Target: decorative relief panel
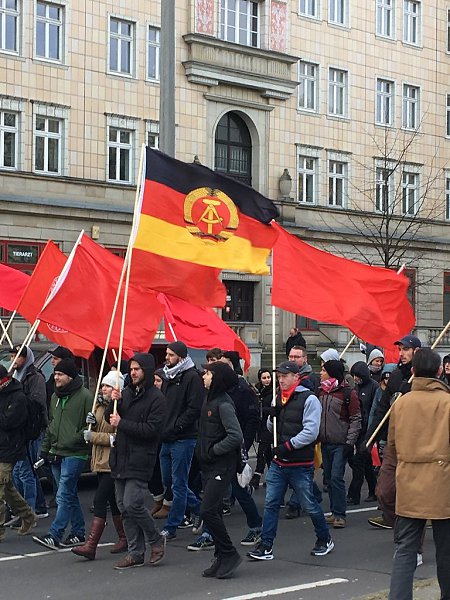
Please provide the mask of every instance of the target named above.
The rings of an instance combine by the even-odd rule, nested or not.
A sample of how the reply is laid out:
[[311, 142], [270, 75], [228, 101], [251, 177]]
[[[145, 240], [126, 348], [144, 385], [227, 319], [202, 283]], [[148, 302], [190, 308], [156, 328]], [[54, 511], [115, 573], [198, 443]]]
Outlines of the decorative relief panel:
[[208, 35], [214, 35], [214, 0], [196, 0], [196, 32]]
[[279, 0], [272, 0], [271, 4], [270, 27], [270, 50], [281, 52], [286, 52], [287, 26], [287, 4]]

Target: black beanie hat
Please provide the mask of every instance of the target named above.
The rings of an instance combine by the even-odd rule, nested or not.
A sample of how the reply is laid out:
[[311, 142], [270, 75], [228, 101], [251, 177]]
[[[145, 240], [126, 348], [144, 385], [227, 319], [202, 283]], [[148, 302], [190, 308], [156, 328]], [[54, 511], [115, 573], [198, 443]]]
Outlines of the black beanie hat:
[[328, 374], [331, 378], [335, 378], [340, 383], [344, 378], [344, 367], [343, 363], [339, 360], [330, 360], [324, 363], [323, 368]]
[[69, 358], [64, 358], [57, 364], [54, 370], [58, 372], [64, 373], [73, 379], [77, 376], [79, 372], [78, 368], [73, 359]]
[[240, 355], [238, 351], [234, 351], [230, 350], [231, 351], [227, 351], [223, 352], [223, 356], [231, 361], [232, 364], [235, 372], [239, 375], [242, 375], [243, 373], [240, 363]]
[[186, 358], [188, 353], [187, 348], [187, 346], [181, 341], [176, 341], [169, 343], [167, 348], [171, 350], [181, 358]]
[[69, 349], [62, 346], [57, 346], [52, 352], [51, 350], [51, 355], [57, 358], [64, 359], [71, 359], [73, 358], [73, 354]]

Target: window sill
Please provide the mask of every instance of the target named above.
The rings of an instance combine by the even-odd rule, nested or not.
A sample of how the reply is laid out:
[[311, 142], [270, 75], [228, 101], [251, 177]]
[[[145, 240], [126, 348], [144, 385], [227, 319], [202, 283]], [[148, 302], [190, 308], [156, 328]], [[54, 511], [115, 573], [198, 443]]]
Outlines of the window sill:
[[308, 115], [312, 116], [317, 117], [321, 116], [319, 112], [316, 110], [314, 110], [302, 108], [297, 107], [297, 113]]
[[107, 71], [106, 75], [115, 78], [119, 79], [117, 80], [137, 81], [137, 79], [135, 75], [123, 73], [108, 71]]
[[351, 119], [347, 116], [342, 116], [331, 114], [327, 114], [327, 119], [335, 121], [346, 122], [350, 123]]
[[69, 66], [61, 61], [57, 61], [50, 59], [46, 59], [42, 57], [38, 57], [36, 56], [32, 58], [33, 63], [38, 64], [43, 66], [60, 68], [61, 69], [68, 70]]

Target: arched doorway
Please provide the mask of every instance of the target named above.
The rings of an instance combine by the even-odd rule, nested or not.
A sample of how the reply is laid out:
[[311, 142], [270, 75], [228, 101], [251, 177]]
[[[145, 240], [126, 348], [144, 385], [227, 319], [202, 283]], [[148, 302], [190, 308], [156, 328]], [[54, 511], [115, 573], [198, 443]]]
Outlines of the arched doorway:
[[236, 113], [232, 112], [227, 112], [220, 120], [216, 128], [215, 141], [215, 170], [219, 173], [224, 174], [250, 186], [252, 183], [251, 171], [252, 173], [252, 148], [250, 132], [244, 120]]

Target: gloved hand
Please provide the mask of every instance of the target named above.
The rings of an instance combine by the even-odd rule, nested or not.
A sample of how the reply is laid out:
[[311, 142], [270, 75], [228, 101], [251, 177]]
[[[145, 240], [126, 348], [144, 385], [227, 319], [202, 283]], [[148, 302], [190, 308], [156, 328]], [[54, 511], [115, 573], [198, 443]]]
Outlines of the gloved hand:
[[93, 432], [87, 429], [83, 431], [83, 435], [86, 442], [87, 443], [92, 442]]
[[354, 446], [350, 444], [345, 444], [343, 450], [343, 455], [345, 459], [348, 459], [354, 455]]
[[42, 459], [46, 462], [48, 462], [48, 452], [41, 451], [39, 455], [38, 460]]
[[281, 407], [277, 405], [273, 406], [270, 406], [269, 411], [268, 413], [270, 418], [273, 420], [274, 417], [278, 418], [279, 415], [281, 410]]
[[276, 458], [283, 459], [288, 458], [293, 449], [293, 447], [289, 440], [287, 441], [282, 444], [280, 444], [273, 449], [272, 453], [273, 457], [278, 457]]
[[94, 413], [90, 411], [90, 412], [87, 413], [86, 420], [86, 424], [96, 425], [97, 423], [96, 417], [95, 417]]

